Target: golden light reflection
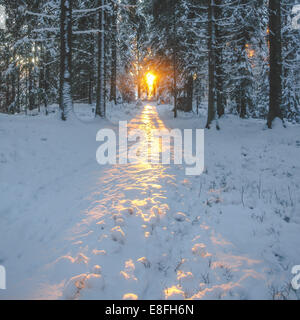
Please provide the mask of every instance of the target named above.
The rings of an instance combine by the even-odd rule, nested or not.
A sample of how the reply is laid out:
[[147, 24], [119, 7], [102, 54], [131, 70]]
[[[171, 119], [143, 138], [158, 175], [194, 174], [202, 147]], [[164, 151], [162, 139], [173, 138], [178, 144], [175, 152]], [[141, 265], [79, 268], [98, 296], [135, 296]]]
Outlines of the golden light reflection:
[[[136, 162], [123, 165], [115, 165], [107, 168], [103, 174], [99, 175], [98, 187], [89, 198], [94, 200], [86, 211], [87, 213], [75, 236], [77, 240], [84, 230], [89, 229], [95, 223], [95, 232], [89, 236], [95, 238], [99, 247], [93, 248], [93, 257], [106, 259], [112, 255], [105, 251], [107, 242], [113, 239], [116, 247], [127, 245], [132, 242], [132, 237], [144, 240], [134, 242], [134, 248], [140, 257], [145, 256], [145, 242], [153, 241], [155, 229], [164, 227], [163, 221], [170, 210], [167, 197], [168, 191], [167, 186], [175, 186], [176, 177], [169, 170], [169, 166], [151, 162], [150, 152], [148, 162], [138, 157]], [[152, 137], [152, 130], [168, 130], [154, 105], [145, 105], [139, 114], [128, 123], [128, 133], [137, 130], [143, 131], [147, 137]], [[118, 278], [126, 282], [135, 284], [139, 279], [140, 262], [148, 269], [151, 263], [145, 258], [139, 260], [136, 270], [133, 260], [128, 257], [125, 262], [125, 267], [117, 270]], [[144, 147], [151, 151], [151, 140], [147, 140]], [[162, 143], [154, 139], [153, 144], [158, 143], [157, 149], [162, 149]], [[136, 227], [133, 234], [129, 232], [133, 223]], [[174, 296], [177, 292], [171, 289], [168, 294]], [[179, 290], [178, 294], [182, 297], [183, 292]], [[164, 233], [173, 231], [168, 229]]]
[[165, 298], [166, 299], [178, 297], [184, 297], [184, 291], [177, 285], [178, 286], [173, 286], [164, 290]]
[[[148, 104], [144, 106], [140, 114], [138, 115], [128, 123], [128, 134], [136, 130], [142, 131], [147, 138], [141, 145], [142, 148], [148, 150], [148, 159], [144, 159], [135, 155], [137, 161], [121, 166], [117, 165], [108, 169], [105, 174], [99, 180], [101, 193], [97, 191], [91, 196], [97, 199], [93, 204], [93, 207], [88, 210], [87, 215], [82, 225], [87, 225], [93, 220], [97, 222], [102, 231], [106, 226], [103, 220], [108, 213], [114, 219], [115, 227], [107, 234], [102, 235], [103, 240], [112, 236], [121, 240], [124, 238], [123, 226], [118, 219], [123, 219], [126, 226], [126, 221], [128, 217], [137, 216], [142, 219], [141, 230], [144, 238], [150, 236], [154, 225], [160, 221], [167, 213], [169, 209], [167, 202], [167, 191], [163, 184], [175, 185], [175, 179], [174, 175], [168, 173], [168, 166], [151, 161], [151, 148], [162, 151], [162, 143], [157, 139], [152, 139], [153, 130], [167, 130], [166, 126], [160, 118], [156, 107]], [[172, 149], [171, 145], [171, 157], [173, 157]], [[157, 158], [161, 155], [156, 154]]]
[[211, 256], [211, 254], [207, 252], [205, 244], [201, 243], [198, 243], [194, 245], [192, 249], [193, 254], [197, 256], [201, 256], [202, 258], [206, 258]]
[[132, 293], [128, 293], [123, 295], [123, 300], [138, 300], [138, 296]]
[[124, 277], [125, 280], [131, 280], [136, 281], [138, 280], [135, 276], [134, 274], [135, 266], [132, 260], [130, 258], [129, 260], [125, 262], [125, 270], [122, 270], [120, 273], [120, 275]]
[[181, 270], [180, 270], [178, 271], [177, 272], [177, 280], [180, 281], [183, 279], [191, 279], [193, 278], [193, 274], [190, 272], [185, 272]]
[[[151, 263], [156, 263], [147, 250], [154, 244], [159, 244], [174, 233], [173, 224], [166, 224], [166, 217], [172, 209], [167, 205], [169, 192], [168, 187], [176, 185], [176, 177], [168, 172], [168, 166], [144, 161], [123, 165], [116, 165], [109, 167], [99, 175], [98, 187], [91, 196], [92, 204], [87, 210], [87, 216], [83, 219], [79, 229], [72, 240], [77, 239], [82, 241], [81, 247], [84, 252], [92, 251], [93, 256], [91, 261], [98, 259], [100, 265], [104, 260], [103, 271], [107, 262], [115, 264], [112, 271], [118, 276], [115, 278], [127, 284], [129, 289], [135, 288], [144, 281], [142, 270], [150, 268]], [[205, 283], [194, 289], [191, 283], [197, 285], [199, 275], [193, 267], [188, 272], [189, 263], [202, 263], [202, 259], [212, 257], [213, 247], [220, 247], [230, 244], [218, 234], [210, 233], [210, 237], [204, 237], [210, 242], [210, 246], [203, 240], [204, 230], [211, 232], [209, 226], [201, 222], [198, 235], [193, 235], [192, 249], [188, 243], [186, 254], [187, 256], [174, 264], [174, 283], [159, 283], [159, 290], [163, 292], [166, 299], [185, 299], [189, 297], [193, 299], [203, 298], [207, 294], [217, 290], [227, 292], [235, 287], [239, 286], [239, 283], [228, 283], [215, 286], [211, 288]], [[251, 266], [262, 262], [241, 256], [235, 256], [229, 253], [223, 254], [217, 254], [213, 253], [216, 257], [207, 261], [205, 265], [209, 264], [211, 269], [216, 275], [223, 274], [225, 269], [234, 272], [243, 268], [245, 276], [254, 278], [256, 276], [251, 270]], [[160, 118], [155, 106], [146, 105], [141, 112], [128, 124], [128, 131], [141, 130], [149, 136], [152, 129], [166, 129], [164, 123]], [[70, 257], [64, 258], [73, 263], [90, 264], [88, 257], [81, 255], [77, 258]], [[111, 254], [115, 248], [122, 251], [121, 247], [134, 248], [129, 251], [132, 255], [132, 260], [122, 254]], [[157, 245], [157, 252], [156, 256], [161, 255], [161, 261], [169, 263], [169, 253], [161, 254], [166, 247]], [[138, 297], [129, 290], [124, 294], [123, 299], [134, 299]], [[188, 179], [184, 179], [181, 183], [188, 187], [190, 186]], [[223, 191], [210, 189], [210, 193], [217, 194]], [[90, 244], [97, 243], [97, 247], [89, 248]], [[116, 242], [112, 248], [110, 237]], [[125, 266], [121, 270], [119, 268], [124, 262]], [[82, 234], [87, 230], [95, 230]], [[137, 253], [140, 258], [136, 261]], [[76, 285], [81, 286], [80, 282]]]
[[246, 44], [246, 50], [248, 58], [250, 59], [254, 57], [256, 52], [255, 51], [249, 44]]
[[148, 89], [148, 96], [151, 97], [154, 95], [154, 85], [156, 80], [156, 76], [153, 73], [149, 72], [146, 75], [146, 81]]

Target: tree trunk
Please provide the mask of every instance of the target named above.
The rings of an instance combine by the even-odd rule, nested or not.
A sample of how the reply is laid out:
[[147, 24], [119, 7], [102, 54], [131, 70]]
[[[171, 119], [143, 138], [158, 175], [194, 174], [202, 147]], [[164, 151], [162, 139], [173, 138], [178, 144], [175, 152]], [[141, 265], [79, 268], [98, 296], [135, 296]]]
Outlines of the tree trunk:
[[111, 36], [112, 42], [111, 46], [112, 50], [111, 55], [111, 80], [110, 97], [110, 101], [114, 101], [115, 105], [117, 103], [116, 94], [116, 83], [117, 63], [117, 43], [116, 39], [117, 35], [117, 6], [114, 2], [113, 5], [112, 3], [113, 7], [112, 19], [111, 24], [112, 22], [111, 32]]
[[270, 89], [269, 112], [267, 122], [268, 127], [272, 129], [272, 124], [273, 120], [277, 117], [283, 120], [281, 108], [282, 96], [282, 85], [281, 81], [282, 71], [282, 54], [281, 31], [281, 5], [280, 0], [273, 0], [269, 2], [269, 23], [270, 35], [269, 33], [270, 41], [270, 70], [269, 79]]
[[247, 111], [247, 105], [246, 92], [245, 87], [246, 89], [245, 79], [242, 79], [241, 83], [240, 94], [240, 118], [244, 119], [246, 117]]
[[29, 104], [28, 108], [29, 110], [33, 110], [34, 108], [34, 101], [33, 84], [33, 75], [32, 77], [33, 70], [33, 66], [31, 62], [29, 64], [28, 78], [29, 84], [28, 90], [29, 98]]
[[[140, 59], [139, 42], [139, 37], [137, 34], [137, 49], [136, 47], [137, 53], [137, 80], [138, 84], [137, 82], [138, 90], [138, 98], [140, 101], [141, 97], [141, 82], [140, 65]], [[148, 93], [147, 91], [147, 95], [148, 97]]]
[[12, 103], [11, 108], [11, 113], [15, 113], [16, 109], [16, 77], [17, 67], [15, 63], [16, 59], [15, 50], [13, 52], [14, 70], [14, 71], [11, 78], [11, 87], [12, 85], [11, 99]]
[[20, 113], [21, 109], [20, 111], [20, 70], [18, 66], [17, 73], [17, 98], [16, 107], [17, 113]]
[[98, 22], [98, 27], [100, 31], [98, 34], [98, 58], [97, 65], [98, 63], [97, 78], [97, 82], [96, 103], [96, 115], [102, 117], [106, 116], [105, 115], [105, 78], [104, 80], [105, 74], [104, 70], [105, 66], [105, 15], [104, 8], [105, 0], [98, 0], [98, 5], [102, 7], [99, 13]]
[[44, 67], [44, 86], [43, 84], [44, 90], [44, 100], [45, 114], [48, 115], [48, 108], [50, 92], [50, 83], [49, 85], [50, 78], [50, 65], [49, 67], [50, 59], [50, 55], [48, 51], [48, 49], [46, 49]]
[[[223, 77], [224, 77], [222, 65], [223, 44], [222, 41], [222, 27], [220, 27], [216, 22], [215, 26], [215, 30], [216, 46], [215, 53], [216, 75], [216, 105], [217, 113], [219, 118], [223, 116], [225, 112], [225, 104], [223, 84]], [[222, 19], [222, 1], [220, 0], [215, 0], [216, 7], [215, 10], [215, 18], [217, 22], [219, 20], [217, 19]]]
[[193, 100], [194, 82], [193, 77], [191, 74], [188, 79], [187, 86], [187, 104], [185, 106], [185, 112], [189, 112], [192, 111], [193, 107]]
[[177, 118], [177, 49], [176, 40], [177, 28], [176, 23], [177, 25], [176, 16], [176, 3], [177, 2], [173, 3], [173, 84], [174, 104], [174, 118]]
[[[208, 46], [209, 72], [208, 107], [208, 115], [206, 127], [208, 129], [210, 129], [211, 124], [216, 117], [215, 102], [215, 35], [214, 4], [214, 0], [208, 0]], [[219, 129], [218, 125], [216, 129]]]
[[60, 52], [60, 102], [61, 116], [62, 120], [67, 120], [68, 117], [73, 108], [72, 93], [72, 0], [61, 0], [60, 33], [60, 41], [61, 43]]

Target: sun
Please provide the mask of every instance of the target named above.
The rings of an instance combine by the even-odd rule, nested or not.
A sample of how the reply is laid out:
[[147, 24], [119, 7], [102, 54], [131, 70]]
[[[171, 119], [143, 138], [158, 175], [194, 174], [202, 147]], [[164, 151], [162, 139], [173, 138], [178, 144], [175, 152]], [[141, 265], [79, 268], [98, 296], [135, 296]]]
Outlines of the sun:
[[156, 78], [155, 75], [153, 75], [150, 71], [146, 76], [147, 84], [149, 87], [153, 87], [155, 79]]
[[149, 72], [146, 75], [146, 80], [148, 88], [149, 94], [149, 96], [152, 96], [153, 95], [154, 85], [156, 78], [156, 77], [153, 73]]

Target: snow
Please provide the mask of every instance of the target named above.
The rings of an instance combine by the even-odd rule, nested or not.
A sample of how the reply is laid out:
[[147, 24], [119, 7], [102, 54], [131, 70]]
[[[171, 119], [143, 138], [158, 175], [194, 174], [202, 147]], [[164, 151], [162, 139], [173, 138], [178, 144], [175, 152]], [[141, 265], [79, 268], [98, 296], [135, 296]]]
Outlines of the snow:
[[96, 162], [96, 151], [99, 146], [95, 136], [100, 128], [112, 128], [118, 132], [118, 120], [129, 121], [129, 128], [204, 128], [206, 117], [180, 113], [178, 119], [173, 119], [172, 106], [157, 106], [129, 105], [108, 106], [107, 112], [108, 120], [94, 119], [91, 107], [84, 105], [76, 105], [77, 120], [74, 116], [66, 122], [60, 121], [57, 113], [47, 116], [0, 115], [0, 195], [0, 264], [7, 269], [7, 290], [0, 290], [0, 299], [185, 299], [300, 299], [300, 292], [291, 288], [293, 266], [300, 264], [300, 199], [299, 195], [300, 175], [300, 150], [299, 125], [288, 124], [285, 129], [278, 122], [272, 130], [264, 130], [265, 121], [226, 116], [219, 123], [221, 130], [205, 130], [205, 172], [200, 176], [185, 176], [185, 165], [156, 165], [136, 164], [101, 166]]

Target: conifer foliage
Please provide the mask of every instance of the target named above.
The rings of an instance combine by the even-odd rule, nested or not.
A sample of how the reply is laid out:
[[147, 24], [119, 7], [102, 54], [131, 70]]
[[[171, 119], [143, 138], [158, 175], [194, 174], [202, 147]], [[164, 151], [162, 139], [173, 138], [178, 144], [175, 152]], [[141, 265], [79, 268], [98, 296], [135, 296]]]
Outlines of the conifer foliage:
[[290, 121], [299, 121], [300, 85], [300, 31], [293, 26], [293, 8], [298, 1], [262, 0], [145, 0], [141, 1], [135, 0], [0, 0], [6, 11], [6, 30], [0, 30], [0, 111], [7, 113], [26, 113], [43, 112], [48, 115], [50, 105], [58, 103], [62, 119], [66, 120], [71, 116], [74, 103], [83, 102], [94, 106], [96, 116], [105, 117], [108, 103], [116, 104], [145, 98], [144, 75], [151, 68], [158, 73], [155, 95], [158, 101], [166, 101], [174, 104], [174, 117], [180, 111], [191, 112], [207, 102], [207, 129], [214, 123], [220, 129], [220, 118], [227, 113], [232, 113], [242, 118], [251, 117], [265, 119], [270, 129], [275, 118]]

